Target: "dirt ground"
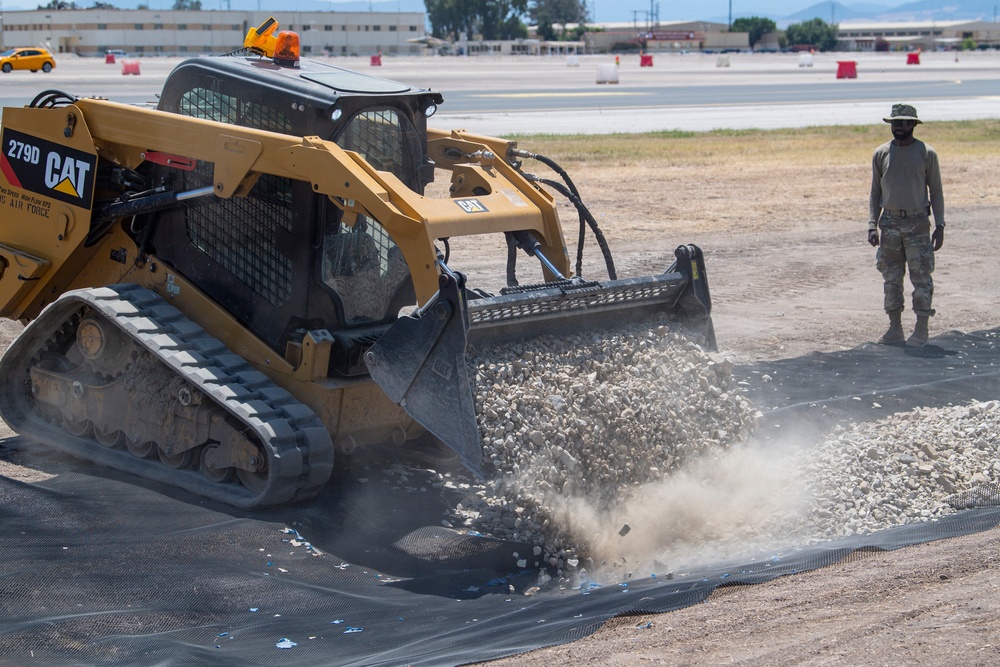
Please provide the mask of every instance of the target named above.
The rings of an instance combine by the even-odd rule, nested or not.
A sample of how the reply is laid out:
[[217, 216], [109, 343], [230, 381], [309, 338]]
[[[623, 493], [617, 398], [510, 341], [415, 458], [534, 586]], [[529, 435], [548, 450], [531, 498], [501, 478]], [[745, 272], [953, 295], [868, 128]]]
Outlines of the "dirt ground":
[[[877, 129], [856, 139], [849, 130], [799, 131], [798, 138], [825, 149], [802, 161], [753, 156], [759, 138], [776, 143], [796, 132], [723, 136], [709, 165], [671, 164], [670, 157], [646, 163], [635, 172], [622, 164], [614, 187], [606, 187], [606, 174], [590, 173], [585, 161], [571, 169], [582, 193], [595, 192], [606, 233], [623, 260], [619, 268], [632, 275], [655, 270], [665, 247], [694, 242], [705, 250], [719, 348], [738, 362], [795, 357], [813, 352], [849, 349], [878, 338], [885, 329], [881, 281], [874, 267], [874, 251], [865, 241], [871, 149], [883, 140]], [[573, 643], [488, 663], [508, 667], [561, 664], [614, 666], [669, 665], [996, 665], [1000, 659], [1000, 529], [878, 554], [860, 554], [847, 562], [763, 584], [719, 589], [706, 603], [667, 614], [614, 619], [593, 635]], [[1000, 280], [996, 276], [1000, 205], [1000, 159], [964, 159], [959, 149], [943, 154], [947, 228], [945, 244], [937, 258], [932, 335], [949, 330], [976, 331], [1000, 325]], [[948, 139], [936, 144], [923, 126], [917, 130], [941, 152]]]
[[[662, 271], [678, 244], [695, 243], [704, 249], [720, 350], [741, 364], [851, 348], [876, 339], [885, 329], [881, 284], [865, 234], [871, 150], [888, 137], [888, 126], [856, 131], [837, 129], [736, 133], [639, 139], [634, 151], [588, 152], [561, 138], [524, 139], [521, 146], [556, 157], [571, 174], [613, 248], [621, 277]], [[512, 666], [564, 664], [614, 666], [743, 664], [994, 665], [1000, 663], [1000, 529], [886, 553], [862, 553], [845, 563], [759, 585], [721, 588], [706, 603], [666, 614], [615, 619], [593, 635], [576, 642], [489, 663]], [[1000, 284], [996, 271], [1000, 232], [1000, 150], [982, 150], [981, 138], [998, 141], [997, 122], [952, 126], [953, 133], [923, 125], [918, 131], [942, 154], [948, 222], [945, 244], [938, 256], [932, 336], [951, 329], [974, 331], [999, 326]], [[0, 474], [30, 477], [31, 472], [0, 459]], [[603, 277], [591, 242], [588, 277]], [[472, 269], [502, 266], [502, 255], [495, 261], [474, 259]], [[4, 321], [0, 333], [7, 342], [18, 328]], [[575, 250], [575, 231], [567, 231], [571, 255]], [[563, 220], [576, 219], [567, 207]]]

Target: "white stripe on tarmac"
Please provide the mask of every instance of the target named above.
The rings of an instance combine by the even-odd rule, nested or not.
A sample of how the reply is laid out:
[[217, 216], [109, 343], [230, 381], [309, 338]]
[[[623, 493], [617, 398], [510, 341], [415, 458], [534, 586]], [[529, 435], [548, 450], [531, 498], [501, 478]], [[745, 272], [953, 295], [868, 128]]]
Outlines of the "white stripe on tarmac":
[[[774, 129], [837, 125], [862, 125], [880, 123], [887, 110], [885, 101], [872, 102], [766, 105], [741, 105], [566, 111], [456, 114], [440, 113], [429, 121], [430, 126], [461, 129], [478, 134], [500, 136], [515, 134], [585, 134], [638, 133], [662, 131], [709, 131], [717, 129]], [[965, 99], [912, 99], [923, 122], [1000, 119], [1000, 97], [984, 97]]]

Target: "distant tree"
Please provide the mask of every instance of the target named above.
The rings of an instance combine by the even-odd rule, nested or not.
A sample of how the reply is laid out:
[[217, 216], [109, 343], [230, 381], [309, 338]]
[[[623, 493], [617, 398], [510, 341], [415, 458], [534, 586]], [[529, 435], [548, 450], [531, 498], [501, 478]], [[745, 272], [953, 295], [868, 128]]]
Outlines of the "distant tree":
[[592, 32], [604, 32], [603, 28], [599, 28], [595, 26], [590, 26], [585, 23], [581, 23], [568, 34], [567, 38], [574, 41], [581, 41], [585, 33]]
[[175, 0], [172, 10], [202, 10], [202, 5], [201, 0]]
[[37, 10], [54, 10], [56, 11], [77, 9], [79, 8], [75, 2], [68, 2], [64, 0], [51, 0], [47, 5], [38, 5]]
[[589, 19], [588, 11], [583, 0], [532, 0], [528, 12], [529, 18], [540, 26], [544, 23], [562, 25], [564, 35], [566, 24], [579, 24], [586, 23]]
[[970, 50], [968, 51], [976, 50], [977, 46], [976, 42], [972, 37], [968, 37], [963, 40], [962, 45], [962, 50]]
[[787, 27], [785, 32], [789, 45], [811, 45], [821, 51], [829, 51], [835, 49], [837, 41], [837, 32], [838, 28], [836, 24], [828, 24], [821, 19], [816, 18], [797, 24], [792, 24]]
[[557, 36], [556, 31], [550, 18], [547, 14], [543, 14], [536, 18], [536, 34], [541, 40], [550, 41], [556, 40]]
[[731, 28], [731, 32], [745, 32], [749, 33], [749, 41], [751, 48], [761, 40], [764, 35], [775, 32], [777, 28], [776, 23], [771, 19], [753, 16], [754, 17], [739, 18], [733, 21]]
[[526, 39], [529, 35], [527, 25], [517, 16], [512, 16], [507, 19], [501, 29], [501, 39]]
[[479, 32], [485, 40], [513, 39], [528, 34], [519, 18], [526, 14], [528, 0], [466, 0], [467, 4], [477, 8], [478, 24]]
[[470, 8], [463, 0], [425, 0], [425, 7], [433, 36], [440, 39], [460, 39], [467, 35], [471, 37], [475, 17]]
[[88, 9], [110, 10], [119, 9], [114, 5], [107, 2], [95, 1]]
[[527, 36], [527, 30], [520, 18], [526, 14], [528, 0], [425, 0], [425, 7], [433, 36], [442, 39], [453, 38], [458, 39], [478, 33], [486, 40], [511, 39]]

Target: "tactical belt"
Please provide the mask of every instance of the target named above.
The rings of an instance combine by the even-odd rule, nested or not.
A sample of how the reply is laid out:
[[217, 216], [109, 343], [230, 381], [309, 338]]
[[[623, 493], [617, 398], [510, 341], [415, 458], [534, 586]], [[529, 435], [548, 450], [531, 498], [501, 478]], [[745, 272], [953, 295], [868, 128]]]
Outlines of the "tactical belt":
[[892, 217], [905, 218], [920, 215], [929, 215], [930, 211], [928, 206], [911, 209], [900, 209], [896, 210], [884, 209], [884, 212]]

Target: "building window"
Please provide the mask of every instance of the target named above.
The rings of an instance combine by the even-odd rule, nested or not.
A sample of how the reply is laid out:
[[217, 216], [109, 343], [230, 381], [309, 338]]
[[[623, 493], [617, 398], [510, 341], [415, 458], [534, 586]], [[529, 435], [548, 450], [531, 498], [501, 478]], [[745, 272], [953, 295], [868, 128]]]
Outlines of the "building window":
[[180, 45], [182, 46], [179, 46], [179, 51], [182, 52], [187, 52], [188, 50], [188, 46], [184, 45]]
[[376, 25], [372, 27], [373, 32], [374, 31], [381, 31], [381, 25]]
[[144, 52], [145, 48], [143, 45], [137, 45], [133, 48], [136, 52], [140, 53]]
[[412, 26], [412, 24], [409, 28], [410, 33], [411, 32], [415, 32], [418, 30], [417, 26]]
[[241, 25], [237, 24], [232, 24], [230, 28], [230, 30], [238, 31], [242, 31]]
[[134, 24], [134, 29], [137, 30], [143, 30], [144, 28], [144, 24], [139, 23], [135, 23], [137, 24]]
[[162, 30], [163, 28], [163, 24], [159, 23], [155, 23], [153, 27], [154, 30]]
[[105, 22], [104, 24], [100, 23], [98, 24], [97, 25], [97, 29], [100, 30], [107, 30], [107, 25]]
[[331, 31], [333, 30], [333, 26], [331, 25], [324, 25], [324, 31]]
[[397, 26], [395, 25], [391, 25], [387, 28], [390, 32], [394, 32], [397, 31]]
[[187, 30], [187, 24], [178, 24], [177, 27], [178, 30]]
[[366, 32], [370, 30], [370, 26], [366, 25], [364, 27], [364, 31], [366, 31]]
[[302, 53], [311, 53], [313, 48], [309, 45], [303, 45], [302, 48]]

